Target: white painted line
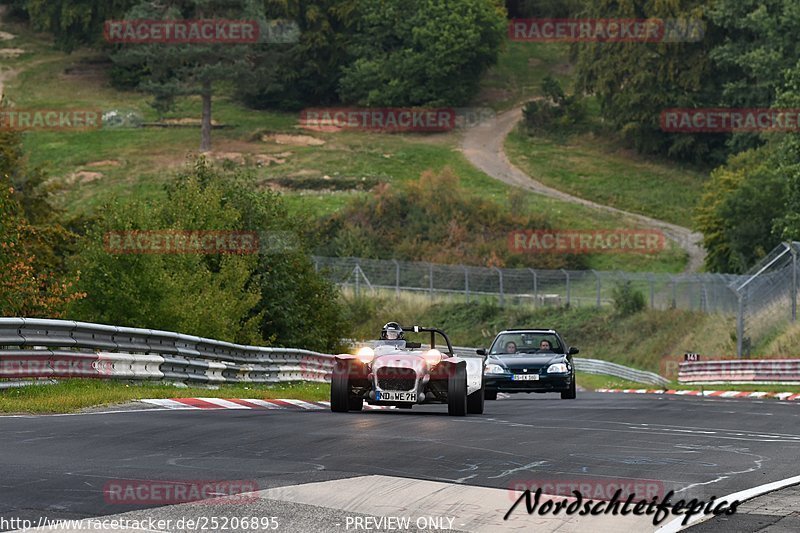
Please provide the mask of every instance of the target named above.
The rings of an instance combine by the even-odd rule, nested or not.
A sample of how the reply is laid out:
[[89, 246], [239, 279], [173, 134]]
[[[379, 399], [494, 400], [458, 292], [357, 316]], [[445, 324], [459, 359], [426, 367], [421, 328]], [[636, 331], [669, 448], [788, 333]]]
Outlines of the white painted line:
[[[730, 503], [737, 500], [743, 502], [774, 491], [793, 485], [800, 483], [800, 476], [795, 476], [786, 479], [762, 485], [756, 487], [733, 493], [721, 498], [716, 498], [716, 502], [720, 503], [725, 500]], [[704, 515], [696, 515], [689, 520], [686, 526], [682, 525], [685, 516], [679, 516], [657, 530], [655, 533], [674, 533], [713, 518], [714, 514]]]
[[245, 401], [259, 406], [268, 409], [284, 409], [285, 407], [278, 404], [272, 403], [268, 400], [256, 399], [242, 399]]
[[192, 406], [170, 399], [145, 399], [140, 401], [142, 402], [170, 409], [189, 409], [196, 410], [200, 408]]
[[316, 410], [323, 409], [322, 406], [300, 400], [290, 399], [286, 399], [281, 401], [283, 401], [294, 405], [303, 409], [312, 410]]
[[245, 406], [219, 398], [197, 398], [200, 400], [228, 409], [233, 409], [250, 410], [250, 407]]

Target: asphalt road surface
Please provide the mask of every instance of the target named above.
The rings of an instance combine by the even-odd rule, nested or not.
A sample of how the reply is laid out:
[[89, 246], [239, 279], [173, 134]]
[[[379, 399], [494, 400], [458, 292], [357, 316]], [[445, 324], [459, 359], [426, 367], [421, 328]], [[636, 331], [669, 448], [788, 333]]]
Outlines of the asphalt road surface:
[[[0, 529], [18, 529], [24, 519], [37, 526], [57, 520], [113, 516], [135, 519], [172, 519], [172, 523], [127, 526], [127, 531], [273, 530], [280, 531], [497, 531], [619, 531], [655, 531], [651, 517], [575, 517], [528, 514], [523, 503], [504, 521], [503, 517], [523, 489], [541, 487], [545, 494], [567, 495], [575, 487], [603, 499], [621, 485], [638, 494], [635, 501], [674, 490], [678, 499], [718, 497], [800, 474], [800, 404], [773, 401], [733, 400], [668, 396], [583, 393], [574, 401], [560, 400], [557, 395], [524, 395], [487, 403], [484, 416], [448, 417], [445, 406], [340, 414], [327, 411], [211, 410], [158, 410], [138, 403], [139, 410], [74, 415], [0, 417]], [[109, 497], [109, 487], [186, 482], [197, 483], [223, 480], [240, 481], [259, 490], [245, 499], [180, 504], [162, 494], [119, 498]], [[756, 531], [741, 521], [743, 529], [731, 526], [741, 516], [712, 519], [697, 528], [725, 522], [725, 530]], [[175, 521], [190, 517], [204, 521], [217, 517], [216, 528], [190, 527]], [[252, 527], [237, 521], [242, 517], [275, 518]]]

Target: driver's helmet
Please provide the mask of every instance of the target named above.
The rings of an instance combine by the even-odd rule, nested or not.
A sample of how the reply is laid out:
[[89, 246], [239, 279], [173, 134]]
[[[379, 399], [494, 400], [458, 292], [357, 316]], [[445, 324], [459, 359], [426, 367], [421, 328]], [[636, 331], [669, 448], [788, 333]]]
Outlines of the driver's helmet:
[[401, 326], [396, 322], [389, 322], [383, 326], [381, 333], [381, 340], [398, 340], [403, 339], [403, 330]]

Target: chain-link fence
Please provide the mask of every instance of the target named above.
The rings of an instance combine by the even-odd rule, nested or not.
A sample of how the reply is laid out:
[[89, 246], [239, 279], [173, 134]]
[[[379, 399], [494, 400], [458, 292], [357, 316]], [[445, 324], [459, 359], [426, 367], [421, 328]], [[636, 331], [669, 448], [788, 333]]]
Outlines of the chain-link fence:
[[763, 345], [773, 338], [791, 322], [796, 321], [797, 313], [798, 271], [798, 255], [800, 251], [800, 242], [782, 243], [773, 250], [757, 265], [730, 286], [737, 296], [738, 303], [737, 320], [737, 349], [739, 356], [749, 357], [755, 344]]
[[649, 307], [655, 309], [678, 308], [711, 312], [736, 313], [738, 307], [737, 294], [728, 287], [741, 276], [713, 274], [675, 274], [635, 273], [582, 270], [506, 269], [385, 260], [314, 257], [317, 270], [325, 273], [329, 279], [360, 294], [366, 291], [413, 292], [428, 295], [431, 299], [449, 295], [468, 301], [489, 297], [501, 303], [528, 303], [534, 306], [607, 306], [612, 304], [612, 292], [620, 283], [630, 282], [632, 288], [644, 294]]
[[649, 308], [662, 310], [672, 308], [737, 316], [737, 340], [739, 356], [748, 356], [756, 340], [762, 342], [796, 318], [797, 272], [800, 242], [780, 245], [760, 264], [745, 275], [640, 273], [575, 270], [508, 269], [371, 259], [314, 257], [316, 268], [334, 282], [360, 295], [369, 292], [395, 293], [410, 292], [427, 295], [431, 299], [447, 298], [470, 302], [485, 299], [497, 300], [500, 304], [527, 304], [535, 307], [588, 306], [599, 308], [613, 304], [613, 291], [622, 283], [628, 282], [633, 290], [643, 293]]

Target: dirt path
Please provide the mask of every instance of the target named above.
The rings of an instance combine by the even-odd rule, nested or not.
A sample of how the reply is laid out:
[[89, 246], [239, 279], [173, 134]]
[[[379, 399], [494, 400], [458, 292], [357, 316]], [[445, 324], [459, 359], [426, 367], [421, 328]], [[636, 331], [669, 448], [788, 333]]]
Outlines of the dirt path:
[[702, 241], [702, 235], [684, 227], [597, 203], [562, 192], [536, 181], [510, 162], [503, 148], [505, 139], [522, 117], [522, 107], [518, 107], [498, 115], [496, 120], [486, 122], [466, 131], [462, 140], [460, 149], [471, 163], [491, 177], [513, 186], [519, 187], [541, 195], [625, 216], [647, 227], [662, 231], [666, 237], [675, 242], [688, 253], [689, 259], [685, 272], [698, 272], [703, 265], [706, 251], [698, 244]]
[[[4, 86], [5, 82], [9, 81], [18, 74], [18, 72], [10, 69], [4, 69], [0, 64], [0, 101], [1, 103], [4, 95]], [[3, 21], [7, 8], [7, 6], [3, 5], [0, 8], [0, 41], [3, 41], [13, 39], [14, 36], [2, 31]]]

